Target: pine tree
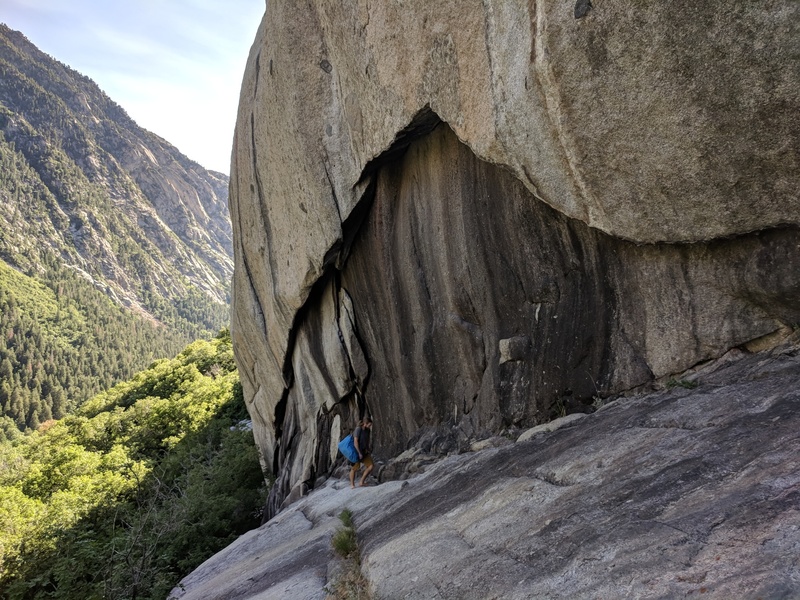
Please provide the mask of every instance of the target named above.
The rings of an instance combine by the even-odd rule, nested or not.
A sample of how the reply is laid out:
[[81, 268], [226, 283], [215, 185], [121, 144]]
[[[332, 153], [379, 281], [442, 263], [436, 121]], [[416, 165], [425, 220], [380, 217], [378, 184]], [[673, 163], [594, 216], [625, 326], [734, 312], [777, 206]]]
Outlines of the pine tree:
[[9, 402], [8, 416], [12, 418], [20, 429], [24, 429], [26, 425], [24, 408], [21, 387], [18, 386], [13, 388], [10, 395]]
[[6, 356], [0, 363], [0, 381], [8, 381], [12, 378], [13, 372], [13, 367], [10, 360]]

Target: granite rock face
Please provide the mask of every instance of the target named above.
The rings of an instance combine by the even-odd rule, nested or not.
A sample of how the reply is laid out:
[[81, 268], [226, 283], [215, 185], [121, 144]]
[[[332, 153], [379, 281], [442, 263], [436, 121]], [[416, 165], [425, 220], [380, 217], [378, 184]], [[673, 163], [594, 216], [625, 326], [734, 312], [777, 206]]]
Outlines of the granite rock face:
[[[352, 296], [364, 354], [376, 362], [364, 397], [380, 429], [380, 445], [390, 453], [402, 451], [421, 427], [453, 422], [470, 434], [535, 423], [558, 415], [567, 403], [623, 390], [677, 372], [800, 319], [800, 230], [787, 228], [749, 234], [730, 240], [680, 245], [636, 245], [601, 232], [531, 199], [520, 182], [503, 170], [479, 160], [443, 125], [408, 149], [402, 161], [379, 172], [374, 201], [340, 277], [340, 286]], [[773, 260], [781, 254], [793, 257], [786, 261]]]
[[341, 509], [350, 508], [355, 520], [363, 571], [376, 598], [457, 598], [461, 599], [504, 598], [796, 598], [800, 591], [800, 356], [796, 343], [762, 354], [734, 353], [685, 378], [698, 384], [693, 390], [682, 387], [620, 399], [555, 430], [534, 432], [524, 441], [448, 457], [409, 479], [352, 490], [345, 480], [331, 480], [204, 563], [182, 581], [170, 598], [242, 600], [248, 598], [324, 598], [337, 562], [330, 543]]
[[252, 50], [243, 84], [234, 146], [231, 191], [235, 262], [232, 331], [244, 389], [265, 466], [279, 477], [270, 500], [270, 514], [303, 494], [329, 472], [336, 440], [365, 409], [375, 415], [378, 448], [388, 456], [422, 441], [433, 430], [451, 432], [439, 450], [467, 448], [473, 438], [544, 422], [573, 406], [674, 373], [800, 321], [798, 155], [800, 92], [799, 7], [780, 2], [703, 4], [688, 2], [615, 4], [598, 0], [579, 8], [555, 2], [364, 2], [345, 4], [318, 0], [269, 4]]

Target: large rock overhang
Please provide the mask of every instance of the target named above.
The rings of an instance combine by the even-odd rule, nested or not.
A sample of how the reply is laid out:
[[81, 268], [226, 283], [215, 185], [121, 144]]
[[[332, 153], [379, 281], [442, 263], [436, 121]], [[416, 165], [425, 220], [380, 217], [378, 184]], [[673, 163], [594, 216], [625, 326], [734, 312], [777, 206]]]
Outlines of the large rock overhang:
[[[378, 383], [392, 356], [384, 337], [362, 333], [380, 321], [357, 296], [371, 286], [353, 273], [351, 263], [379, 272], [384, 265], [347, 252], [368, 237], [375, 208], [402, 206], [380, 198], [398, 195], [381, 180], [403, 181], [404, 161], [403, 149], [440, 120], [447, 122], [430, 137], [460, 157], [465, 151], [477, 170], [502, 167], [520, 206], [547, 208], [559, 225], [542, 229], [551, 246], [541, 251], [536, 274], [572, 261], [591, 266], [587, 286], [554, 320], [570, 318], [569, 310], [594, 311], [591, 349], [572, 370], [573, 378], [550, 394], [613, 391], [700, 359], [797, 320], [797, 268], [784, 274], [776, 265], [797, 265], [798, 184], [798, 94], [797, 9], [774, 1], [745, 7], [733, 1], [707, 8], [684, 2], [622, 8], [599, 2], [580, 20], [558, 3], [420, 2], [341, 6], [337, 3], [270, 3], [253, 48], [244, 81], [234, 146], [231, 193], [235, 254], [232, 331], [245, 392], [265, 466], [278, 473], [284, 495], [325, 470], [324, 436], [315, 409], [357, 394], [398, 433], [380, 440], [394, 450], [420, 426], [460, 416], [483, 390], [474, 375], [484, 360], [494, 370], [511, 373], [505, 387], [514, 391], [477, 410], [495, 416], [478, 422], [492, 429], [510, 418], [528, 422], [546, 418], [549, 408], [517, 368], [526, 356], [542, 357], [541, 335], [509, 330], [506, 312], [496, 317], [496, 340], [462, 310], [446, 318], [482, 358], [464, 371], [438, 409], [389, 407], [400, 384], [408, 398], [418, 395], [414, 379], [390, 386]], [[606, 247], [615, 245], [645, 273], [638, 283], [681, 281], [649, 304], [634, 302], [616, 278], [634, 280], [635, 268]], [[556, 288], [540, 279], [520, 287], [529, 304], [525, 323], [538, 323]], [[335, 351], [320, 358], [325, 325], [335, 322], [341, 337]], [[463, 367], [434, 353], [437, 377]], [[354, 367], [353, 349], [343, 340], [352, 333], [365, 364]], [[425, 253], [426, 268], [458, 267]], [[511, 265], [523, 263], [527, 255], [510, 253]], [[560, 329], [557, 344], [566, 348], [571, 342]], [[308, 399], [312, 389], [313, 402], [291, 401], [292, 392]], [[369, 399], [380, 390], [387, 408]], [[435, 343], [409, 348], [429, 354]], [[360, 372], [369, 361], [384, 368]], [[485, 248], [477, 267], [488, 269]], [[307, 364], [325, 365], [311, 376]], [[459, 239], [442, 238], [451, 249]], [[614, 265], [625, 263], [625, 277]], [[412, 324], [422, 332], [430, 323]]]

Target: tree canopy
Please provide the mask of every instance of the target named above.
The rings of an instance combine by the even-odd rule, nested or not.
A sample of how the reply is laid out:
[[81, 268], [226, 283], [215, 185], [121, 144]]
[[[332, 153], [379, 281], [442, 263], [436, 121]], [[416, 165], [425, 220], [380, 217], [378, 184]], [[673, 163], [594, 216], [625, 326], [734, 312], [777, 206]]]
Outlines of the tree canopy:
[[134, 377], [94, 396], [75, 412], [58, 421], [48, 421], [26, 434], [17, 434], [0, 443], [0, 593], [10, 598], [156, 598], [163, 599], [180, 578], [242, 533], [259, 524], [266, 490], [235, 367], [229, 333], [223, 330], [214, 340], [193, 342], [174, 359], [159, 360]]
[[[176, 318], [169, 325], [161, 324], [124, 310], [73, 270], [61, 266], [54, 260], [42, 265], [45, 274], [38, 276], [27, 275], [0, 261], [0, 415], [8, 416], [20, 431], [38, 426], [49, 419], [60, 419], [93, 395], [129, 377], [158, 358], [173, 356], [191, 340], [206, 334], [209, 339], [213, 335], [195, 326], [181, 327]], [[0, 440], [6, 437], [10, 421], [0, 427]]]

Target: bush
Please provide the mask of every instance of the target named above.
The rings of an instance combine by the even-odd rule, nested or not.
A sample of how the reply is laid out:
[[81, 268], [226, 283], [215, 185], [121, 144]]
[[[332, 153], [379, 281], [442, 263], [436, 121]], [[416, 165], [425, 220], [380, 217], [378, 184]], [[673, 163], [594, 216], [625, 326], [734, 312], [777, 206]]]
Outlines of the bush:
[[337, 530], [332, 539], [332, 544], [336, 553], [343, 558], [349, 558], [357, 554], [358, 549], [355, 532], [352, 528], [342, 528]]
[[340, 520], [346, 528], [354, 529], [353, 517], [352, 512], [346, 508], [342, 510], [339, 516]]

